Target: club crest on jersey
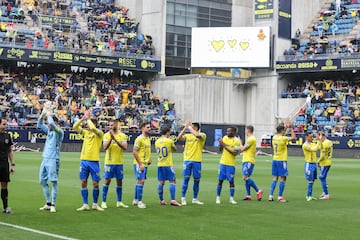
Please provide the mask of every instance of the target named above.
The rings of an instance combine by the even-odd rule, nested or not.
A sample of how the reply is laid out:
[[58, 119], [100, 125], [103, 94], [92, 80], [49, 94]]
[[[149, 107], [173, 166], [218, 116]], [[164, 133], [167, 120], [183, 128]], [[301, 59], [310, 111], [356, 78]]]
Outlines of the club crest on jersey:
[[5, 144], [8, 144], [9, 143], [9, 139], [5, 139]]

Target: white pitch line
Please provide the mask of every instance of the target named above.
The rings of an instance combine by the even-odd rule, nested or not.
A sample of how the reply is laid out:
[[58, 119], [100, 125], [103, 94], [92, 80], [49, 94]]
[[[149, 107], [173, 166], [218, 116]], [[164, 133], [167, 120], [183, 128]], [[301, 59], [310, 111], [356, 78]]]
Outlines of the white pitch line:
[[18, 229], [25, 231], [31, 232], [39, 234], [48, 236], [59, 239], [68, 240], [79, 240], [77, 239], [68, 237], [60, 235], [50, 233], [34, 229], [21, 226], [13, 224], [6, 223], [4, 222], [0, 222], [0, 225], [6, 226]]

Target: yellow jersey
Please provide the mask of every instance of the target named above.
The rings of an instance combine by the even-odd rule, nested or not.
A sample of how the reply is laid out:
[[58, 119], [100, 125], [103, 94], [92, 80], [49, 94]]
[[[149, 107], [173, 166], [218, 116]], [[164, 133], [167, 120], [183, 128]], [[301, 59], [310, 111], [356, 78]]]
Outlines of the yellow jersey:
[[176, 148], [175, 145], [174, 141], [168, 138], [164, 137], [160, 137], [155, 143], [155, 146], [158, 157], [158, 162], [157, 166], [173, 166], [172, 151], [172, 150]]
[[273, 160], [280, 161], [287, 161], [288, 159], [288, 151], [287, 146], [290, 139], [289, 137], [278, 135], [274, 135], [272, 140], [273, 154]]
[[[136, 139], [134, 143], [134, 149], [138, 151], [139, 158], [141, 162], [145, 165], [148, 165], [151, 157], [151, 142], [149, 137], [146, 137], [142, 135], [139, 135]], [[138, 164], [135, 158], [134, 160], [134, 164]]]
[[320, 157], [318, 162], [319, 164], [319, 166], [331, 166], [332, 162], [333, 148], [333, 142], [327, 139], [321, 144], [320, 149]]
[[253, 164], [255, 164], [256, 145], [256, 138], [255, 136], [251, 136], [246, 140], [245, 147], [247, 148], [243, 153], [243, 157], [242, 162], [249, 162]]
[[184, 157], [184, 161], [190, 161], [201, 162], [202, 160], [202, 150], [204, 146], [206, 139], [206, 134], [204, 133], [199, 133], [201, 134], [201, 138], [199, 138], [192, 134], [188, 134], [184, 135], [185, 140]]
[[313, 143], [311, 143], [305, 142], [302, 146], [303, 154], [304, 152], [305, 162], [310, 163], [316, 163], [316, 151], [319, 150], [320, 146], [320, 145], [319, 141], [317, 144]]
[[[235, 166], [235, 157], [237, 157], [225, 149], [223, 149], [222, 155], [220, 160], [220, 164], [226, 165], [229, 166]], [[226, 146], [227, 147], [231, 150], [240, 150], [240, 141], [238, 138], [234, 137], [230, 138], [228, 136], [224, 136], [226, 137], [223, 137], [223, 141]]]
[[[114, 140], [111, 140], [111, 135], [109, 132], [104, 135], [103, 140], [104, 143], [111, 141], [111, 142], [108, 148], [105, 153], [105, 164], [119, 165], [123, 165], [124, 163], [123, 150]], [[126, 143], [127, 141], [127, 136], [123, 133], [119, 132], [114, 134], [114, 138], [120, 143]]]
[[87, 120], [87, 123], [90, 129], [91, 130], [86, 130], [81, 128], [81, 121], [76, 122], [73, 127], [75, 131], [79, 133], [83, 136], [82, 151], [81, 149], [80, 159], [82, 160], [95, 161], [100, 161], [100, 152], [102, 144], [102, 140], [104, 133], [100, 130], [95, 127], [91, 120]]

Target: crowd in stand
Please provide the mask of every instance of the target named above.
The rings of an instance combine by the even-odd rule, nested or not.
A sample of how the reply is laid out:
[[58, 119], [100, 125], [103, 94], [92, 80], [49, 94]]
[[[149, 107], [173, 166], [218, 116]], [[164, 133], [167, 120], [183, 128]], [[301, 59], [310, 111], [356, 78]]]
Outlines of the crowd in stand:
[[124, 71], [122, 77], [115, 77], [111, 74], [105, 76], [105, 74], [90, 76], [84, 73], [77, 74], [35, 75], [27, 73], [22, 73], [18, 75], [19, 81], [15, 81], [10, 75], [4, 74], [0, 79], [0, 94], [5, 97], [0, 98], [1, 104], [0, 115], [7, 117], [10, 126], [34, 126], [42, 105], [49, 100], [57, 103], [57, 111], [61, 125], [65, 128], [70, 128], [84, 113], [87, 109], [92, 108], [92, 114], [98, 118], [101, 125], [105, 128], [108, 120], [113, 119], [119, 119], [124, 131], [137, 131], [140, 123], [144, 121], [150, 121], [153, 129], [158, 129], [165, 124], [170, 126], [175, 130], [177, 126], [178, 119], [176, 119], [175, 104], [167, 99], [161, 99], [151, 91], [149, 84], [142, 80], [132, 76], [131, 72]]
[[[284, 51], [284, 56], [291, 59], [295, 57], [300, 59], [315, 58], [322, 57], [317, 54], [335, 54], [336, 56], [343, 57], [359, 52], [359, 45], [356, 40], [356, 38], [352, 39], [348, 42], [346, 44], [342, 43], [342, 35], [348, 35], [354, 27], [360, 16], [360, 1], [356, 0], [352, 1], [339, 1], [340, 5], [333, 1], [328, 9], [320, 11], [318, 19], [312, 26], [312, 31], [309, 35], [309, 39], [305, 41], [304, 36], [300, 42], [301, 37], [301, 33], [299, 29], [295, 33], [294, 39], [298, 41], [293, 41], [291, 48]], [[337, 36], [334, 39], [330, 40], [328, 38], [329, 35]]]
[[331, 136], [360, 136], [360, 87], [359, 83], [340, 80], [335, 81], [331, 80], [311, 81], [305, 80], [299, 84], [289, 84], [288, 89], [282, 93], [282, 97], [293, 98], [306, 98], [306, 103], [304, 107], [300, 109], [295, 120], [292, 122], [296, 127], [296, 131], [301, 133], [303, 132], [320, 130]]
[[[25, 13], [19, 1], [10, 1], [5, 3], [0, 10], [0, 15], [4, 16], [0, 20], [0, 40], [4, 43], [15, 43], [21, 45], [25, 45], [26, 48], [35, 48], [54, 49], [66, 51], [84, 52], [84, 53], [112, 55], [127, 54], [145, 55], [149, 56], [154, 54], [154, 49], [152, 43], [152, 37], [138, 32], [139, 23], [134, 19], [130, 19], [128, 16], [129, 9], [115, 5], [114, 1], [95, 1], [89, 0], [75, 1], [57, 0], [53, 1], [37, 0], [28, 0], [22, 6], [28, 10]], [[42, 24], [38, 17], [38, 14], [71, 18], [71, 25], [61, 24], [56, 25], [50, 24], [49, 26]], [[21, 25], [21, 29], [11, 20], [20, 15], [24, 19], [26, 14], [30, 16], [34, 24], [42, 31], [29, 30], [29, 27]], [[76, 17], [80, 13], [87, 25], [86, 27], [81, 27]]]

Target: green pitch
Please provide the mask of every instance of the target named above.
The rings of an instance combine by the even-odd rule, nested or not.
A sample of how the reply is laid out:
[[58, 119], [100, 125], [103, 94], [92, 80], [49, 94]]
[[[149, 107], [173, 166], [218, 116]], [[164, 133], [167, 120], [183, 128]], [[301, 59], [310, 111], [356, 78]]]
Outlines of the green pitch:
[[[16, 214], [11, 215], [1, 215], [0, 221], [64, 236], [80, 239], [184, 239], [308, 239], [359, 239], [360, 213], [360, 187], [360, 159], [335, 159], [328, 178], [331, 200], [306, 202], [305, 198], [307, 185], [303, 172], [303, 158], [291, 157], [289, 161], [289, 176], [285, 191], [289, 203], [267, 202], [268, 191], [271, 180], [271, 157], [257, 157], [257, 163], [253, 178], [264, 191], [264, 201], [241, 202], [240, 198], [244, 196], [244, 189], [239, 166], [236, 181], [236, 198], [238, 205], [228, 204], [229, 190], [227, 182], [223, 188], [221, 205], [215, 205], [215, 193], [219, 155], [204, 154], [203, 177], [201, 182], [199, 199], [205, 202], [204, 206], [189, 205], [184, 207], [160, 206], [157, 195], [156, 164], [149, 167], [148, 179], [144, 189], [144, 201], [147, 205], [148, 209], [139, 209], [132, 206], [127, 209], [119, 209], [115, 207], [115, 194], [114, 181], [111, 185], [108, 196], [108, 208], [103, 212], [76, 212], [76, 208], [82, 205], [79, 189], [80, 185], [78, 178], [79, 162], [79, 153], [62, 153], [57, 209], [58, 213], [43, 212], [38, 210], [44, 203], [41, 187], [38, 183], [38, 171], [41, 160], [41, 153], [15, 152], [16, 170], [9, 188], [9, 204]], [[123, 191], [124, 202], [130, 205], [133, 197], [135, 183], [131, 155], [126, 153], [125, 177]], [[0, 239], [53, 239], [48, 236], [41, 235], [0, 225]], [[177, 188], [177, 200], [180, 200], [182, 178], [181, 173], [182, 154], [174, 154], [174, 161], [178, 179]], [[314, 196], [318, 197], [322, 191], [318, 180], [314, 186]], [[192, 189], [191, 182], [187, 201], [191, 203]], [[163, 194], [169, 200], [168, 183]], [[89, 203], [93, 202], [90, 187], [89, 196]]]

